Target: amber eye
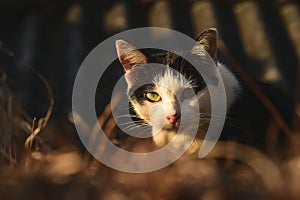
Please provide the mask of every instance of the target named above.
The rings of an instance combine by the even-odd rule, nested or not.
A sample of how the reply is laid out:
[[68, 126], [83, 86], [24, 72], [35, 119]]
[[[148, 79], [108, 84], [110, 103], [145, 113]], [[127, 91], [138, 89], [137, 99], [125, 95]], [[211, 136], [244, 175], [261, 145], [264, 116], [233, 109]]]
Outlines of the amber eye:
[[161, 100], [161, 98], [159, 94], [155, 92], [147, 92], [146, 94], [145, 92], [145, 97], [148, 101], [153, 102], [157, 102]]
[[188, 99], [194, 96], [195, 94], [194, 90], [192, 88], [188, 88], [184, 90], [181, 95], [181, 99], [180, 97], [181, 101], [182, 101], [186, 99]]

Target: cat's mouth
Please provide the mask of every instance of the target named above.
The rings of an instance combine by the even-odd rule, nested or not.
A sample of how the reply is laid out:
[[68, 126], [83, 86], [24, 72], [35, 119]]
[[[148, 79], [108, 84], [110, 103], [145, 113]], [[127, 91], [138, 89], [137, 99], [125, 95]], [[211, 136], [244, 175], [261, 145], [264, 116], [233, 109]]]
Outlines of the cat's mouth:
[[173, 123], [169, 123], [164, 126], [163, 129], [167, 131], [177, 132], [180, 126], [180, 121], [176, 121], [178, 122], [171, 124]]

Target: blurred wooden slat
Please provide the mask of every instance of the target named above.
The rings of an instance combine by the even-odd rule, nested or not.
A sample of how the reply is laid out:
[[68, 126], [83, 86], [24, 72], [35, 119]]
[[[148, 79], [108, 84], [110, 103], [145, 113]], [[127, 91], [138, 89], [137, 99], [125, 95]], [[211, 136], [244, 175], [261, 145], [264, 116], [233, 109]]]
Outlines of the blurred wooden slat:
[[166, 0], [162, 0], [160, 1], [156, 1], [151, 8], [150, 8], [148, 17], [149, 21], [149, 25], [155, 27], [160, 27], [167, 28], [171, 29], [173, 27], [172, 22], [172, 14], [170, 10], [170, 2]]
[[275, 56], [270, 43], [269, 38], [266, 27], [263, 20], [261, 11], [259, 5], [257, 1], [241, 1], [234, 4], [233, 8], [233, 12], [235, 16], [243, 45], [244, 50], [246, 54], [257, 66], [253, 66], [251, 70], [255, 71], [255, 74], [259, 80], [268, 83], [275, 83], [280, 82], [282, 78], [279, 70], [278, 69], [278, 62]]
[[300, 11], [299, 4], [291, 2], [290, 3], [286, 3], [282, 4], [279, 8], [279, 14], [283, 21], [287, 30], [290, 40], [291, 40], [297, 55], [298, 59], [298, 64], [297, 81], [295, 97], [295, 103], [294, 114], [292, 124], [293, 128], [295, 132], [300, 134]]
[[15, 43], [15, 56], [13, 61], [14, 63], [13, 65], [16, 85], [23, 98], [22, 102], [29, 115], [32, 116], [41, 117], [40, 114], [45, 112], [47, 106], [46, 106], [41, 97], [41, 92], [39, 89], [41, 86], [40, 82], [29, 69], [28, 66], [29, 64], [33, 66], [40, 71], [41, 69], [41, 61], [40, 59], [42, 56], [41, 44], [43, 43], [43, 36], [44, 20], [43, 16], [39, 15], [32, 14], [23, 17], [18, 26], [15, 27], [15, 32], [17, 32]]
[[[71, 112], [72, 108], [71, 107], [73, 86], [77, 72], [84, 58], [88, 52], [87, 48], [88, 38], [89, 38], [86, 29], [85, 23], [86, 19], [85, 17], [86, 11], [83, 5], [79, 3], [74, 3], [69, 6], [67, 11], [64, 16], [63, 27], [61, 31], [62, 42], [56, 44], [53, 54], [57, 53], [59, 48], [61, 50], [60, 54], [64, 63], [58, 60], [57, 65], [53, 66], [55, 73], [51, 73], [51, 71], [46, 70], [47, 77], [53, 82], [59, 78], [60, 83], [52, 84], [55, 90], [62, 95], [57, 95], [55, 99], [59, 102], [57, 108], [67, 114]], [[65, 85], [62, 89], [61, 85]], [[45, 68], [49, 68], [44, 66], [43, 66]]]
[[103, 22], [104, 29], [106, 32], [111, 34], [116, 33], [127, 28], [128, 28], [128, 24], [127, 7], [125, 3], [120, 1], [115, 4], [105, 12]]
[[286, 4], [282, 4], [279, 8], [279, 14], [284, 22], [285, 25], [290, 38], [292, 40], [293, 44], [294, 47], [298, 57], [300, 59], [300, 14], [299, 4], [295, 3], [284, 3]]
[[191, 11], [191, 18], [194, 28], [194, 33], [196, 36], [203, 32], [204, 29], [217, 27], [217, 23], [216, 19], [215, 12], [212, 1], [208, 0], [206, 1], [196, 1], [196, 2], [192, 4]]
[[208, 0], [204, 1], [195, 1], [191, 6], [191, 17], [192, 23], [194, 27], [194, 32], [195, 36], [199, 35], [204, 30], [208, 28], [217, 27], [217, 23], [215, 15], [215, 12], [212, 1]]
[[[148, 23], [150, 27], [160, 27], [164, 28], [173, 29], [172, 18], [172, 14], [170, 8], [170, 2], [167, 0], [162, 0], [158, 1], [155, 1], [149, 9], [148, 16]], [[154, 31], [152, 33], [155, 38], [160, 40], [164, 40], [164, 38], [168, 38], [169, 37], [168, 34], [164, 34]]]

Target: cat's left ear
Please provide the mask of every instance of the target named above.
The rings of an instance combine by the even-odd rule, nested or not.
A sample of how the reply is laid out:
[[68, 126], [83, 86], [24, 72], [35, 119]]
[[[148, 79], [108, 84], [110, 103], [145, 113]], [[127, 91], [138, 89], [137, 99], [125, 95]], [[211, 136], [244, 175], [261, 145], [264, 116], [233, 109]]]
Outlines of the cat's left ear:
[[209, 54], [216, 64], [217, 64], [217, 52], [218, 44], [217, 46], [218, 40], [218, 33], [216, 29], [214, 28], [209, 28], [202, 32], [196, 39], [197, 42], [196, 43], [193, 47], [192, 49], [192, 53], [196, 54], [200, 54], [201, 53], [201, 49], [202, 48], [205, 49]]
[[147, 64], [147, 59], [145, 55], [139, 50], [131, 44], [123, 40], [117, 40], [116, 43], [116, 48], [119, 60], [123, 66], [125, 71], [126, 72], [139, 65], [146, 64]]

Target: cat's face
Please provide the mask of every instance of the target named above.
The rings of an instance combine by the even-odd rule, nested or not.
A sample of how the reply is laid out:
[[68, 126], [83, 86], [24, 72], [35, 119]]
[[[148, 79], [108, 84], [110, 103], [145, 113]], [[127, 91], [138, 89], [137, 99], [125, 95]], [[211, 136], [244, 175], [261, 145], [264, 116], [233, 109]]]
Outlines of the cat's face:
[[[183, 124], [191, 125], [190, 120], [197, 126], [199, 125], [195, 120], [199, 123], [200, 113], [209, 112], [210, 108], [209, 93], [201, 76], [197, 70], [183, 58], [173, 53], [167, 52], [163, 52], [158, 55], [147, 57], [140, 51], [130, 44], [122, 40], [118, 40], [116, 44], [119, 59], [125, 70], [125, 76], [128, 86], [128, 95], [134, 110], [138, 117], [151, 126], [155, 132], [161, 130], [177, 132], [178, 128]], [[214, 29], [211, 29], [199, 36], [201, 36], [190, 52], [195, 59], [203, 60], [202, 56], [211, 56], [215, 62], [216, 48], [216, 33]], [[164, 65], [152, 64], [150, 63], [159, 63]], [[209, 54], [201, 52], [206, 50]], [[195, 109], [200, 111], [195, 113]]]
[[[192, 80], [187, 78], [169, 66], [159, 68], [159, 70], [150, 65], [145, 66], [142, 66], [130, 72], [126, 78], [129, 85], [129, 92], [128, 92], [131, 104], [132, 104], [137, 115], [154, 128], [152, 129], [158, 131], [162, 129], [169, 131], [177, 131], [180, 125], [181, 119], [191, 119], [200, 116], [192, 116], [195, 110], [198, 110], [200, 98], [206, 98], [207, 91], [203, 85], [197, 85]], [[140, 83], [139, 80], [143, 80], [143, 83]], [[208, 105], [200, 104], [204, 106], [210, 106]], [[135, 79], [131, 78], [133, 75]], [[190, 74], [189, 78], [191, 78]]]

